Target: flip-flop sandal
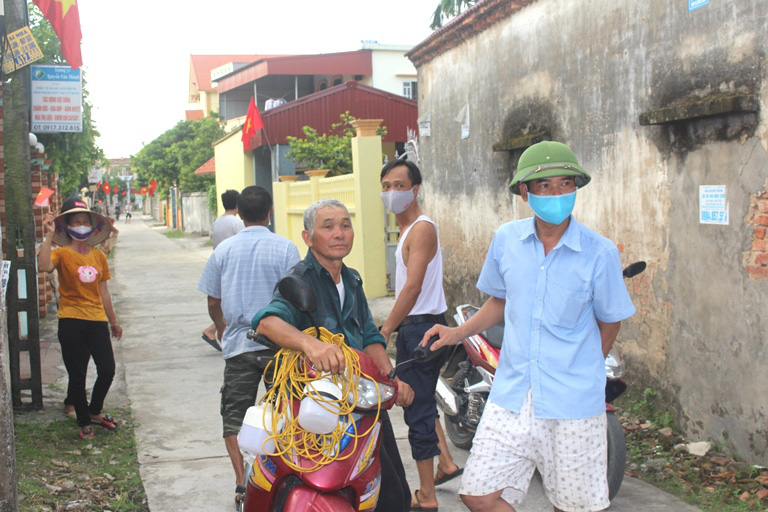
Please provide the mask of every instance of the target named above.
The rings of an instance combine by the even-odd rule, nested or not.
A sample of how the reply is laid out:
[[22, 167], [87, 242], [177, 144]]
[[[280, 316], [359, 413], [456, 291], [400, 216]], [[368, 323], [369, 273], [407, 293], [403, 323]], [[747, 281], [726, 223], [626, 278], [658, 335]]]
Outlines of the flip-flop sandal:
[[438, 468], [437, 474], [435, 476], [434, 485], [436, 486], [441, 485], [463, 474], [463, 468], [459, 468], [451, 473], [444, 473]]
[[418, 498], [419, 488], [413, 494], [410, 508], [410, 512], [411, 511], [438, 512], [438, 506], [432, 507], [426, 507], [421, 504]]
[[91, 428], [86, 426], [87, 427], [82, 427], [79, 433], [80, 438], [81, 438], [85, 440], [89, 440], [94, 438], [94, 434]]
[[221, 352], [223, 350], [222, 349], [217, 339], [211, 338], [204, 334], [201, 336], [203, 340], [210, 344], [216, 350]]
[[113, 431], [117, 429], [118, 425], [115, 419], [108, 414], [104, 414], [101, 420], [93, 419], [91, 421], [92, 424], [100, 426], [108, 430]]

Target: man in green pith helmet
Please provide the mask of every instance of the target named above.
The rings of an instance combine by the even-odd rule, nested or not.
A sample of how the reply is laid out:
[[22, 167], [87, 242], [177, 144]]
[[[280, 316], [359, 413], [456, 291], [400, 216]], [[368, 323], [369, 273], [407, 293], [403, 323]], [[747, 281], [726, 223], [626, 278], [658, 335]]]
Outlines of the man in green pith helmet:
[[599, 511], [608, 507], [607, 456], [604, 359], [619, 332], [620, 322], [636, 312], [624, 284], [618, 249], [612, 242], [576, 221], [571, 214], [578, 191], [592, 180], [569, 147], [561, 143], [548, 141], [532, 145], [522, 155], [509, 189], [529, 204], [535, 216], [501, 225], [494, 237], [476, 287], [491, 296], [476, 314], [456, 329], [437, 325], [425, 333], [422, 343], [439, 333], [435, 348], [455, 343], [504, 321], [504, 341], [494, 383], [473, 443], [460, 490], [464, 503], [473, 511], [509, 512], [524, 499], [535, 468], [541, 473], [545, 492], [556, 511], [579, 512]]

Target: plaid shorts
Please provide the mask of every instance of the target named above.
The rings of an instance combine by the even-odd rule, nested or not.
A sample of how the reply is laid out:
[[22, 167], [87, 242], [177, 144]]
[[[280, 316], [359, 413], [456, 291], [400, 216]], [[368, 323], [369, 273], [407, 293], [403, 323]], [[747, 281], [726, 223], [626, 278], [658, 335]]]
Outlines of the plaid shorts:
[[466, 464], [459, 494], [475, 496], [489, 495], [503, 489], [502, 498], [512, 504], [520, 503], [525, 499], [535, 468], [541, 474], [545, 493], [554, 507], [571, 512], [591, 512], [604, 510], [609, 506], [607, 476], [607, 428], [605, 414], [583, 419], [567, 420], [535, 419], [530, 390], [519, 414], [507, 410], [491, 402], [487, 403], [473, 442], [470, 456]]
[[224, 382], [221, 388], [221, 404], [220, 411], [222, 416], [224, 437], [237, 435], [242, 425], [243, 419], [248, 408], [255, 404], [259, 385], [266, 365], [259, 362], [258, 357], [266, 353], [262, 351], [242, 353], [231, 358], [225, 359]]

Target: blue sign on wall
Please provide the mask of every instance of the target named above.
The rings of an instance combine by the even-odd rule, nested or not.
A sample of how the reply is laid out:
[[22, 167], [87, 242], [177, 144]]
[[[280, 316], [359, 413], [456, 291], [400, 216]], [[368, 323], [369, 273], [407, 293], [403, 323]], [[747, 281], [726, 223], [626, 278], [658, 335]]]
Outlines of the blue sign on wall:
[[707, 6], [709, 4], [709, 0], [688, 0], [688, 8], [689, 12], [693, 11], [700, 8]]

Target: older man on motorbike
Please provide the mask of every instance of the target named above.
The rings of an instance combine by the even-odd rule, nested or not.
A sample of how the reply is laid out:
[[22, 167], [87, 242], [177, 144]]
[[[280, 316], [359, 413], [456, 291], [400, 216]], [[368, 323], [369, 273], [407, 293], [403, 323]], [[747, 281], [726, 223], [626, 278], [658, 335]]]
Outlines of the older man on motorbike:
[[[311, 286], [318, 299], [318, 309], [314, 315], [319, 324], [335, 334], [344, 334], [347, 345], [369, 354], [383, 373], [388, 373], [392, 368], [383, 337], [375, 326], [363, 289], [359, 274], [345, 265], [342, 260], [351, 252], [354, 236], [350, 215], [343, 203], [334, 199], [324, 199], [311, 204], [304, 213], [304, 229], [301, 236], [309, 249], [306, 257], [290, 271]], [[323, 342], [301, 331], [311, 326], [308, 319], [286, 300], [276, 290], [272, 302], [256, 314], [252, 321], [253, 329], [283, 347], [305, 353], [317, 369], [334, 373], [343, 371], [345, 364], [344, 356], [338, 347]], [[410, 493], [391, 424], [386, 411], [381, 411], [382, 431], [381, 457], [382, 475], [382, 491], [376, 510], [382, 512], [397, 512], [410, 510]], [[398, 386], [397, 405], [408, 406], [413, 399], [413, 391], [408, 384], [395, 379]]]
[[619, 332], [620, 322], [636, 312], [623, 282], [619, 253], [613, 243], [576, 221], [571, 215], [577, 191], [591, 180], [567, 145], [548, 141], [533, 145], [521, 155], [510, 189], [528, 203], [536, 216], [501, 225], [493, 239], [476, 287], [491, 296], [476, 314], [456, 329], [437, 325], [425, 333], [423, 343], [436, 334], [441, 335], [433, 349], [448, 345], [489, 328], [505, 319], [504, 341], [495, 380], [466, 465], [460, 493], [464, 502], [473, 511], [514, 512], [511, 503], [523, 502], [535, 468], [541, 473], [545, 491], [556, 511], [585, 512], [604, 510], [609, 504], [606, 473], [607, 457], [604, 359]]

